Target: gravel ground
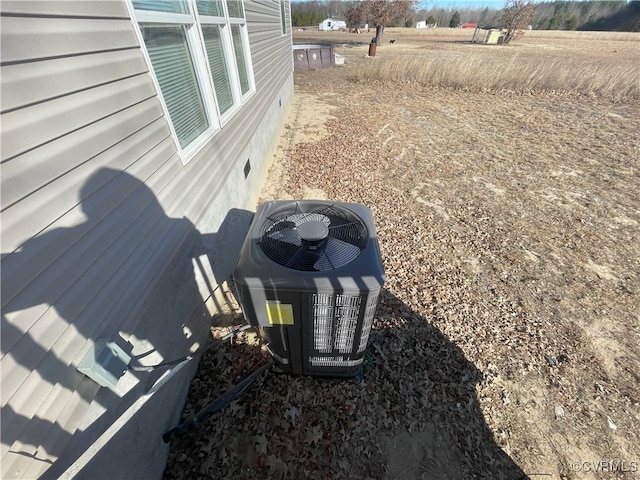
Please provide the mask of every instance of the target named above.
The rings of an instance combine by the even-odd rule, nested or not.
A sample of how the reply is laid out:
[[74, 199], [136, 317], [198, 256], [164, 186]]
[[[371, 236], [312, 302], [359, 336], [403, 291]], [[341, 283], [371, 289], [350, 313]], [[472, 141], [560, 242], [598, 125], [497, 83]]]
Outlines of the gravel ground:
[[[638, 478], [640, 465], [640, 243], [640, 123], [637, 105], [565, 96], [478, 93], [355, 80], [353, 73], [366, 59], [358, 49], [338, 48], [349, 62], [343, 67], [295, 73], [296, 99], [262, 198], [325, 198], [368, 205], [374, 213], [387, 279], [376, 315], [363, 382], [271, 375], [193, 433], [173, 442], [165, 478], [380, 478], [399, 479]], [[255, 334], [248, 330], [206, 352], [183, 414], [187, 419], [230, 387], [238, 377], [266, 359]]]

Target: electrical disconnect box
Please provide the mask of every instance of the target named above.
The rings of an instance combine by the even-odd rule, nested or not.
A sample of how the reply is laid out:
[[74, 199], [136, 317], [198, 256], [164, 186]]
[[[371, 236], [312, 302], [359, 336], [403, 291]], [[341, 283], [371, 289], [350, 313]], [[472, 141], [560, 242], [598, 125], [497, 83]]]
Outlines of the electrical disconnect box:
[[100, 385], [106, 387], [115, 386], [120, 378], [127, 370], [131, 357], [120, 347], [112, 340], [108, 338], [98, 339], [77, 367], [77, 370], [89, 377]]

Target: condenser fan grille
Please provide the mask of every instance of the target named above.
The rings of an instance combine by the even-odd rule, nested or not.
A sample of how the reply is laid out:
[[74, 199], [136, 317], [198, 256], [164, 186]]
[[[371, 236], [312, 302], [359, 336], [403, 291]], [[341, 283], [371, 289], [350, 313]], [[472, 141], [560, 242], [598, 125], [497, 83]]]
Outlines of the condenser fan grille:
[[351, 211], [337, 205], [300, 202], [296, 202], [266, 217], [261, 229], [259, 245], [269, 258], [279, 264], [288, 268], [304, 271], [326, 271], [342, 267], [357, 258], [367, 245], [368, 233], [365, 225], [361, 219]]

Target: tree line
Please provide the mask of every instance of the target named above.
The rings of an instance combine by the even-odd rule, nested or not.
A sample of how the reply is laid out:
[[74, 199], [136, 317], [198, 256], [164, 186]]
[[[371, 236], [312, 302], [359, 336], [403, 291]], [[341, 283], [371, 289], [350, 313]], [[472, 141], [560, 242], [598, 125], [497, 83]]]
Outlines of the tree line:
[[[557, 0], [535, 3], [530, 28], [541, 30], [596, 30], [619, 31], [640, 31], [640, 0], [616, 0], [566, 1]], [[418, 9], [412, 1], [412, 7], [407, 10], [399, 8], [388, 21], [387, 26], [411, 27], [420, 21], [425, 21], [429, 24], [456, 27], [464, 23], [476, 23], [480, 26], [488, 28], [503, 28], [506, 10], [486, 7], [473, 8], [473, 6], [462, 8], [426, 8]], [[348, 20], [348, 13], [358, 9], [369, 8], [380, 0], [353, 1], [345, 0], [309, 0], [291, 3], [292, 24], [297, 27], [308, 26], [317, 26], [323, 19], [331, 17]]]

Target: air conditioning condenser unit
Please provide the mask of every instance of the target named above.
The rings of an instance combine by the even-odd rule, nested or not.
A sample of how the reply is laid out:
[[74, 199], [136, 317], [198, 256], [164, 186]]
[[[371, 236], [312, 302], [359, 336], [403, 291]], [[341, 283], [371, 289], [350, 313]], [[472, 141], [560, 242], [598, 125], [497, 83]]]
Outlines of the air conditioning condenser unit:
[[355, 376], [362, 366], [380, 292], [384, 282], [384, 271], [371, 211], [364, 205], [316, 200], [272, 201], [260, 205], [254, 217], [233, 273], [234, 284], [246, 321], [259, 328], [278, 367], [284, 372], [295, 374], [333, 376]]

